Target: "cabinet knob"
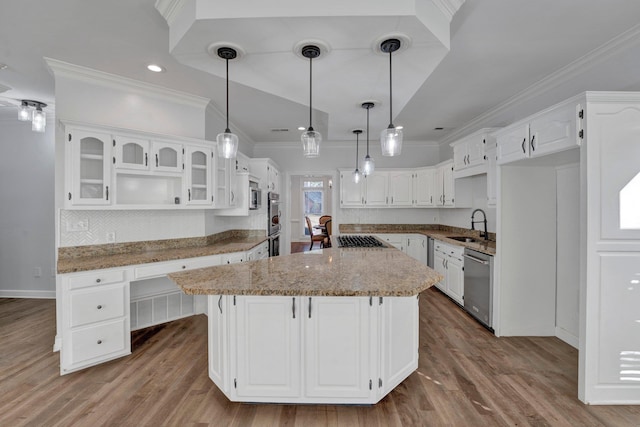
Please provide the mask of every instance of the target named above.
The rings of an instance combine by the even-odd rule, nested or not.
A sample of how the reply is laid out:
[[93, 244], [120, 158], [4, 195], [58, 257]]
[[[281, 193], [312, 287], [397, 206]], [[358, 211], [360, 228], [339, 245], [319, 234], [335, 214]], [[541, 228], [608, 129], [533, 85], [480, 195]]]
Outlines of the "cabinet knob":
[[97, 343], [98, 345], [102, 344], [103, 341], [99, 339], [98, 341], [97, 339]]
[[184, 265], [183, 264], [182, 269], [186, 269], [186, 266]]
[[100, 283], [101, 281], [100, 277], [99, 279], [98, 277], [96, 280], [96, 283]]
[[98, 305], [97, 308], [99, 310], [100, 310], [104, 307], [102, 305]]

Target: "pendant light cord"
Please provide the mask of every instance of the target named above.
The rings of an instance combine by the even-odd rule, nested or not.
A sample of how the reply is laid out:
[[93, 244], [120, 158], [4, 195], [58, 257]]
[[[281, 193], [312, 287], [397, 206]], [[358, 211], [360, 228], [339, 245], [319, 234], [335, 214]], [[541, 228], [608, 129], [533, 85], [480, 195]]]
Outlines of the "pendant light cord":
[[369, 113], [370, 107], [368, 104], [366, 108], [367, 110], [367, 131], [367, 158], [369, 155]]
[[390, 91], [389, 89], [390, 97], [390, 109], [389, 107], [390, 115], [390, 123], [389, 128], [393, 128], [394, 127], [392, 121], [392, 52], [390, 49], [389, 54], [389, 62], [390, 76], [389, 83]]
[[227, 58], [225, 59], [226, 63], [226, 108], [227, 112], [226, 123], [226, 127], [225, 131], [226, 133], [230, 133], [229, 124], [229, 59]]
[[358, 170], [358, 161], [359, 153], [358, 149], [359, 145], [359, 133], [356, 133], [356, 160], [355, 169]]
[[309, 106], [310, 104], [309, 113], [309, 129], [307, 130], [311, 131], [312, 129], [312, 61], [312, 57], [309, 58], [310, 64], [310, 86], [309, 90], [310, 96], [310, 101]]

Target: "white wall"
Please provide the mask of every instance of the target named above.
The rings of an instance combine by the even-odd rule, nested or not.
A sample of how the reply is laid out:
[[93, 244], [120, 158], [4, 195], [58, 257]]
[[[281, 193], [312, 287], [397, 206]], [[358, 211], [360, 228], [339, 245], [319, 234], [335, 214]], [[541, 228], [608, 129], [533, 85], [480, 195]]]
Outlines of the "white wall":
[[579, 301], [580, 279], [580, 212], [580, 187], [579, 164], [557, 168], [557, 203], [557, 270], [556, 275], [557, 279], [556, 300], [556, 335], [560, 338], [577, 348], [579, 343]]
[[[52, 119], [48, 121], [45, 134], [31, 131], [31, 123], [17, 121], [17, 108], [0, 117], [0, 144], [2, 151], [0, 158], [0, 250], [0, 297], [55, 297], [54, 262], [55, 258], [54, 168], [54, 141], [55, 127]], [[35, 277], [34, 270], [40, 268], [40, 277]]]
[[[465, 180], [465, 185], [470, 185], [472, 193], [472, 208], [464, 208], [440, 209], [440, 224], [465, 228], [471, 228], [471, 215], [474, 209], [480, 208], [486, 213], [487, 221], [487, 228], [489, 232], [496, 232], [496, 207], [491, 208], [487, 207], [487, 183], [486, 174], [482, 174], [466, 178], [462, 178]], [[474, 220], [482, 220], [482, 213], [477, 213]], [[475, 224], [476, 229], [483, 230], [483, 223]]]

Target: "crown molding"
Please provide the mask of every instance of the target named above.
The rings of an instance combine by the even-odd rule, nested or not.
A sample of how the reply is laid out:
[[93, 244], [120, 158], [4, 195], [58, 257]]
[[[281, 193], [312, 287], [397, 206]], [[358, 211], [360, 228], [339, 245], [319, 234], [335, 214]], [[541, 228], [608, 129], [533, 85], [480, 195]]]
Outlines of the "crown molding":
[[144, 95], [151, 96], [168, 101], [202, 109], [204, 110], [210, 101], [209, 99], [195, 95], [140, 81], [77, 65], [45, 57], [45, 61], [55, 77], [65, 77], [77, 80], [100, 85], [111, 88], [125, 90]]
[[155, 7], [158, 11], [165, 19], [170, 26], [183, 8], [187, 1], [188, 0], [156, 0]]
[[[297, 148], [301, 147], [301, 141], [296, 141], [263, 142], [256, 142], [254, 147], [281, 148], [290, 148], [294, 147]], [[410, 147], [426, 147], [439, 148], [440, 144], [436, 141], [403, 141], [403, 146]], [[353, 148], [355, 141], [322, 141], [321, 148], [328, 145], [332, 148], [342, 148], [346, 149]], [[372, 142], [377, 143], [378, 139]]]
[[477, 116], [461, 128], [453, 132], [440, 141], [441, 146], [461, 138], [482, 127], [487, 127], [487, 123], [506, 111], [526, 102], [567, 82], [586, 72], [592, 67], [606, 61], [613, 56], [626, 50], [640, 43], [640, 24], [635, 26], [567, 65], [548, 75], [510, 98], [501, 104]]
[[434, 4], [445, 16], [450, 23], [455, 14], [463, 4], [465, 0], [431, 0]]

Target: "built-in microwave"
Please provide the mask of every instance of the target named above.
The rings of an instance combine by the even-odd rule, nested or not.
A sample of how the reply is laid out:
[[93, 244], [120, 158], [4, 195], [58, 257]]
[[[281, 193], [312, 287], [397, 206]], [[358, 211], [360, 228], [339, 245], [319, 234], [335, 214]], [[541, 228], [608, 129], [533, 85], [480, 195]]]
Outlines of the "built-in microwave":
[[262, 199], [261, 191], [259, 187], [257, 182], [253, 181], [249, 181], [249, 209], [254, 210], [261, 208], [261, 197]]

